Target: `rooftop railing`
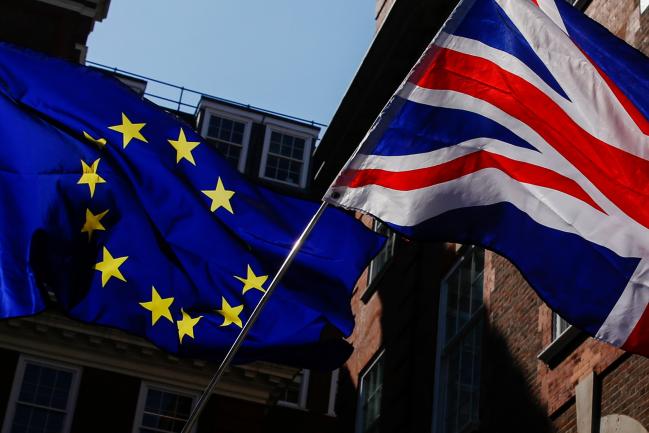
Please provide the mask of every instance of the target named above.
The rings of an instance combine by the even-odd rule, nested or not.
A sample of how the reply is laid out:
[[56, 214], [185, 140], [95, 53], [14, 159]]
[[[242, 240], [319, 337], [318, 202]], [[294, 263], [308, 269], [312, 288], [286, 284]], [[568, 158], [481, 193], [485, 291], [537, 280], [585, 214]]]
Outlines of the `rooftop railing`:
[[143, 95], [158, 105], [178, 111], [195, 115], [201, 98], [205, 97], [215, 101], [224, 103], [245, 109], [256, 111], [260, 113], [279, 117], [323, 128], [328, 126], [322, 123], [293, 116], [223, 98], [156, 79], [99, 63], [93, 61], [87, 60], [86, 64], [93, 67], [138, 80], [146, 81], [147, 86]]

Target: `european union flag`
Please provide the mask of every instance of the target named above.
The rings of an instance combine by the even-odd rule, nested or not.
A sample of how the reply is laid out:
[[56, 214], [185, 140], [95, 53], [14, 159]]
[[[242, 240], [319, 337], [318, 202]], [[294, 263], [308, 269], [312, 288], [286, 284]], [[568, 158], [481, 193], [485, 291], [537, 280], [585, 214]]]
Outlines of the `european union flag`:
[[[82, 321], [119, 328], [147, 338], [172, 354], [220, 360], [254, 307], [297, 237], [317, 208], [317, 204], [281, 195], [249, 183], [192, 129], [110, 77], [87, 68], [0, 43], [0, 318], [35, 314], [44, 309], [50, 292], [66, 315]], [[262, 359], [301, 365], [339, 365], [349, 353], [349, 346], [339, 336], [350, 334], [353, 324], [349, 303], [351, 289], [363, 268], [382, 246], [383, 240], [349, 216], [333, 208], [325, 214], [266, 307], [243, 346], [238, 361]]]

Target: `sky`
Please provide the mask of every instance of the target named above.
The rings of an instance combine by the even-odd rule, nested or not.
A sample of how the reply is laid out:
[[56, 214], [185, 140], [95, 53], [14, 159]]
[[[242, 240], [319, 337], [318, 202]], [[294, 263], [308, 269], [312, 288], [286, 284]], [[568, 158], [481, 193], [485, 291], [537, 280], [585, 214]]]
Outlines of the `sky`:
[[[374, 0], [111, 0], [107, 19], [96, 25], [88, 40], [87, 60], [111, 66], [216, 96], [321, 123], [329, 123], [372, 40], [374, 28]], [[148, 91], [175, 99], [179, 92], [149, 84]], [[190, 97], [187, 102], [196, 103]]]

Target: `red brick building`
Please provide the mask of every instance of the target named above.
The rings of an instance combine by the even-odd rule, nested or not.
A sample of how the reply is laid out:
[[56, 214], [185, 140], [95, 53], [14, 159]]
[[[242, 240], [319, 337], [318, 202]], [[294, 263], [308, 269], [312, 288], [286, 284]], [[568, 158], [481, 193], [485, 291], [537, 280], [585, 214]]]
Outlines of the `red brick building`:
[[[345, 409], [338, 411], [350, 432], [432, 432], [437, 433], [508, 432], [643, 433], [649, 428], [649, 359], [629, 354], [598, 342], [571, 327], [544, 305], [510, 262], [496, 254], [469, 246], [419, 244], [397, 238], [359, 281], [353, 302], [357, 325], [351, 339], [356, 350], [341, 373], [341, 402], [346, 402]], [[378, 0], [376, 6], [377, 34], [315, 154], [316, 188], [322, 194], [453, 8], [456, 1]], [[570, 2], [637, 48], [649, 55], [649, 8], [645, 0], [579, 0]]]

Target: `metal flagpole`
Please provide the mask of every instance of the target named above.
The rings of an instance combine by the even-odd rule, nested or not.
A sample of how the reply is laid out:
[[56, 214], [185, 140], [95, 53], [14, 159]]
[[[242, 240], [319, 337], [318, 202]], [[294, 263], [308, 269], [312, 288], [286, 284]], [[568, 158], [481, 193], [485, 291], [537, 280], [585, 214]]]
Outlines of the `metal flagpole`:
[[300, 236], [295, 242], [291, 250], [280, 267], [267, 289], [254, 309], [252, 313], [225, 356], [209, 383], [203, 391], [196, 404], [192, 410], [181, 433], [190, 433], [213, 391], [242, 344], [257, 319], [272, 293], [286, 272], [305, 241], [328, 206], [327, 202], [323, 202], [315, 214], [309, 222]]

